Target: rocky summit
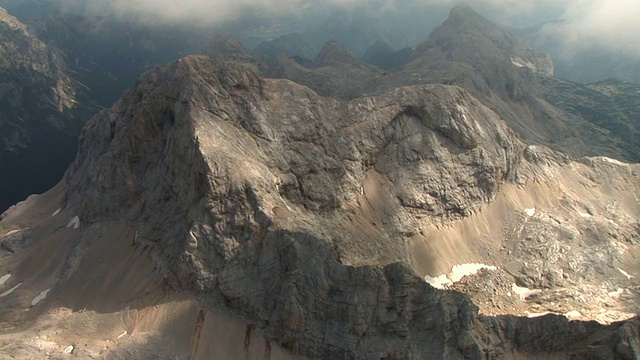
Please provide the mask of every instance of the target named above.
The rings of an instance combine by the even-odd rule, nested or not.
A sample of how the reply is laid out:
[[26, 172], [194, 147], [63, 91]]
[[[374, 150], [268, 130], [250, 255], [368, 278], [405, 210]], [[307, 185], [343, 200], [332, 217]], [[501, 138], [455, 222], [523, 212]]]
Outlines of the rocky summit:
[[[82, 130], [77, 156], [59, 184], [45, 194], [32, 196], [0, 216], [0, 358], [200, 359], [637, 359], [640, 353], [639, 291], [640, 285], [640, 165], [601, 156], [573, 156], [520, 135], [505, 105], [511, 93], [493, 83], [484, 95], [478, 90], [484, 77], [464, 78], [474, 67], [457, 50], [443, 56], [442, 47], [419, 48], [410, 64], [390, 74], [355, 59], [336, 42], [329, 42], [309, 69], [285, 57], [262, 60], [229, 36], [220, 36], [200, 55], [192, 55], [148, 71], [113, 106], [95, 115]], [[540, 90], [552, 76], [531, 68], [526, 54], [507, 69], [492, 68], [524, 88]], [[442, 56], [437, 65], [463, 76], [448, 84], [405, 81], [411, 72], [435, 76], [423, 59]], [[463, 7], [454, 9], [448, 25], [484, 27], [483, 19]], [[602, 83], [588, 88], [626, 103], [621, 84]], [[529, 109], [545, 100], [537, 91], [518, 106]], [[323, 84], [333, 73], [354, 75]], [[340, 90], [338, 85], [351, 81], [353, 86]]]

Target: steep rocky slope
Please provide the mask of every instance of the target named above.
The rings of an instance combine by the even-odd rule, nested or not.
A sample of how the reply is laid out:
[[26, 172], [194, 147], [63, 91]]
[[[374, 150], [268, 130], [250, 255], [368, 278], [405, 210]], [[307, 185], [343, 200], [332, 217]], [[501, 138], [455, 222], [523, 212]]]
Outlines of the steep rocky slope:
[[[14, 340], [2, 349], [9, 354], [46, 352], [60, 354], [72, 340], [76, 354], [118, 358], [209, 358], [214, 350], [228, 357], [381, 359], [432, 358], [637, 358], [640, 323], [635, 319], [606, 326], [550, 314], [533, 319], [486, 315], [497, 307], [477, 306], [463, 292], [436, 289], [427, 282], [456, 262], [492, 259], [498, 275], [481, 285], [511, 283], [543, 289], [569, 285], [578, 279], [596, 287], [616, 272], [629, 275], [619, 298], [633, 297], [638, 277], [638, 167], [600, 158], [577, 162], [543, 147], [527, 146], [516, 138], [505, 122], [460, 87], [441, 85], [405, 86], [374, 96], [345, 101], [322, 96], [289, 80], [260, 78], [247, 66], [194, 55], [148, 72], [114, 107], [95, 116], [84, 129], [77, 158], [58, 187], [47, 194], [30, 199], [2, 216], [2, 312], [7, 336]], [[462, 286], [478, 303], [485, 288], [474, 286], [487, 270], [450, 286]], [[59, 333], [47, 329], [62, 312], [70, 325]], [[88, 323], [96, 325], [88, 335], [73, 333], [74, 324]], [[499, 237], [464, 237], [484, 228]], [[558, 277], [545, 270], [557, 261]], [[523, 300], [516, 310], [534, 309]], [[603, 253], [591, 267], [591, 255]], [[219, 328], [226, 320], [231, 323], [228, 331]], [[511, 213], [514, 222], [499, 217]]]
[[81, 125], [74, 117], [72, 111], [79, 110], [75, 103], [76, 93], [72, 80], [67, 76], [62, 56], [57, 50], [46, 45], [30, 32], [24, 24], [0, 8], [0, 187], [0, 209], [4, 209], [34, 192], [42, 192], [54, 185], [72, 160], [76, 150], [77, 138]]

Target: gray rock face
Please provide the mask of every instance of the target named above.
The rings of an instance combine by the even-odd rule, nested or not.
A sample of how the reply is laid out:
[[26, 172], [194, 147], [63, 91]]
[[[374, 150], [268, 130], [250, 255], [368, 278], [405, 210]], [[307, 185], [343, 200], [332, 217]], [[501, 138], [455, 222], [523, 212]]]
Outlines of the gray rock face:
[[135, 241], [154, 246], [161, 254], [162, 270], [173, 287], [196, 293], [207, 306], [227, 308], [256, 326], [263, 334], [297, 354], [314, 358], [370, 359], [443, 358], [505, 358], [517, 353], [530, 354], [591, 355], [583, 350], [592, 345], [606, 358], [632, 356], [637, 349], [637, 320], [608, 327], [549, 317], [533, 320], [483, 317], [467, 297], [455, 291], [436, 291], [408, 268], [407, 239], [424, 221], [465, 217], [494, 198], [504, 181], [514, 180], [525, 149], [500, 118], [458, 87], [439, 85], [402, 87], [379, 96], [359, 98], [348, 102], [322, 97], [305, 87], [286, 80], [262, 79], [240, 64], [217, 61], [205, 56], [193, 56], [147, 73], [112, 109], [102, 112], [88, 123], [81, 138], [78, 157], [65, 176], [67, 188], [64, 207], [75, 209], [84, 224], [122, 218], [139, 224]]
[[[553, 76], [553, 64], [548, 54], [536, 52], [516, 36], [501, 28], [497, 25], [484, 18], [467, 5], [458, 5], [451, 10], [449, 18], [433, 32], [428, 41], [419, 45], [413, 58], [414, 60], [422, 57], [431, 50], [438, 49], [448, 53], [450, 60], [473, 64], [490, 59], [510, 60], [518, 67], [525, 67], [539, 74], [547, 76]], [[502, 66], [504, 70], [509, 69], [508, 64], [493, 64], [493, 66]], [[483, 64], [482, 70], [488, 70], [487, 64]], [[478, 52], [488, 57], [483, 60]], [[474, 51], [465, 51], [465, 46]]]
[[[500, 182], [509, 176], [521, 148], [503, 122], [459, 88], [436, 85], [401, 88], [384, 96], [360, 99], [345, 103], [317, 96], [308, 89], [287, 81], [263, 80], [242, 66], [213, 61], [203, 57], [191, 57], [169, 67], [152, 72], [113, 109], [104, 112], [88, 125], [81, 139], [80, 153], [68, 176], [72, 187], [78, 191], [75, 195], [85, 217], [93, 219], [120, 209], [141, 206], [139, 197], [156, 188], [158, 197], [197, 199], [209, 189], [201, 187], [210, 181], [208, 173], [214, 162], [222, 184], [235, 183], [237, 178], [251, 176], [241, 172], [237, 167], [260, 170], [260, 176], [245, 186], [259, 198], [267, 195], [267, 204], [325, 212], [330, 212], [352, 206], [366, 192], [380, 192], [376, 211], [386, 213], [384, 222], [397, 223], [399, 231], [406, 227], [387, 206], [395, 208], [400, 204], [422, 211], [428, 216], [450, 218], [467, 214], [494, 195]], [[157, 180], [183, 181], [186, 173], [193, 173], [194, 177], [179, 188]], [[200, 118], [213, 118], [214, 122], [224, 120], [236, 125], [222, 128]], [[169, 157], [166, 152], [175, 148], [182, 155]], [[116, 172], [118, 176], [107, 178], [103, 174]], [[233, 145], [218, 139], [234, 139]], [[89, 195], [82, 192], [83, 187], [89, 188]], [[104, 208], [92, 209], [97, 204]]]

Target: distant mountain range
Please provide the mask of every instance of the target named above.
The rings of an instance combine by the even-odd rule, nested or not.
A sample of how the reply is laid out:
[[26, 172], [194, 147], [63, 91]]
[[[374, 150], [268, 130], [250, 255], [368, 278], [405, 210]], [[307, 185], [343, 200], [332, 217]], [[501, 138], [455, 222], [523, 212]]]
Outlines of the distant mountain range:
[[[287, 78], [310, 87], [320, 94], [348, 99], [367, 94], [376, 94], [400, 85], [437, 83], [457, 85], [466, 89], [504, 118], [525, 139], [550, 146], [577, 157], [588, 155], [604, 155], [637, 162], [640, 158], [640, 144], [635, 140], [638, 134], [632, 118], [638, 109], [629, 104], [625, 113], [618, 111], [602, 111], [602, 109], [618, 109], [621, 101], [601, 93], [589, 86], [565, 81], [554, 77], [555, 69], [550, 56], [532, 49], [524, 40], [482, 17], [467, 6], [458, 6], [452, 10], [450, 18], [433, 32], [428, 40], [417, 47], [395, 70], [387, 71], [360, 60], [337, 42], [328, 41], [313, 61], [299, 62], [297, 53], [286, 54], [286, 50], [295, 47], [281, 47], [284, 56], [273, 58], [273, 51], [266, 57], [252, 52], [236, 40], [226, 37], [214, 40], [205, 54], [223, 59], [250, 63], [265, 76]], [[302, 36], [295, 36], [295, 43], [302, 43]], [[279, 39], [281, 45], [287, 39]], [[222, 43], [235, 45], [225, 47]]]

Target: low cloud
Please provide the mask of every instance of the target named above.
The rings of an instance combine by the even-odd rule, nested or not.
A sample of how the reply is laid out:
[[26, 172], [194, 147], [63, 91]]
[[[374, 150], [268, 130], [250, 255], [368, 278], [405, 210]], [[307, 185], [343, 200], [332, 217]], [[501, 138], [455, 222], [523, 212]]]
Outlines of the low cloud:
[[[270, 15], [312, 14], [319, 9], [329, 9], [334, 7], [353, 8], [357, 7], [359, 11], [381, 12], [414, 9], [420, 11], [433, 7], [451, 7], [462, 1], [458, 0], [326, 0], [322, 1], [314, 0], [184, 0], [180, 1], [172, 0], [62, 0], [67, 3], [67, 7], [77, 9], [81, 8], [91, 12], [126, 17], [155, 22], [209, 24], [232, 21], [249, 12]], [[526, 0], [478, 0], [465, 2], [481, 11], [486, 9], [506, 20], [511, 16], [533, 15], [541, 9], [552, 7], [568, 0], [540, 0], [536, 1]]]
[[65, 5], [68, 9], [95, 14], [107, 15], [149, 23], [183, 24], [200, 25], [215, 25], [233, 22], [249, 12], [270, 15], [286, 15], [304, 10], [309, 5], [303, 0], [186, 0], [179, 1], [173, 0], [65, 0]]
[[570, 56], [583, 50], [590, 50], [596, 48], [603, 49], [635, 56], [640, 56], [640, 39], [638, 35], [640, 16], [640, 1], [634, 0], [618, 0], [614, 1], [600, 0], [576, 0], [567, 7], [563, 17], [563, 21], [545, 26], [544, 30], [548, 36], [560, 37], [566, 47], [565, 54]]
[[[547, 25], [544, 29], [550, 37], [562, 37], [568, 49], [578, 50], [582, 48], [599, 47], [617, 51], [640, 53], [640, 38], [637, 34], [640, 17], [640, 0], [469, 0], [465, 2], [484, 15], [499, 23], [512, 27], [527, 27], [547, 21], [562, 19], [563, 21]], [[145, 22], [174, 23], [184, 23], [198, 25], [211, 25], [229, 23], [242, 17], [246, 14], [289, 17], [317, 17], [322, 11], [337, 7], [345, 7], [361, 12], [382, 14], [395, 11], [429, 11], [430, 7], [449, 8], [461, 2], [457, 0], [257, 0], [65, 0], [70, 7], [83, 8], [87, 11], [135, 19]]]

